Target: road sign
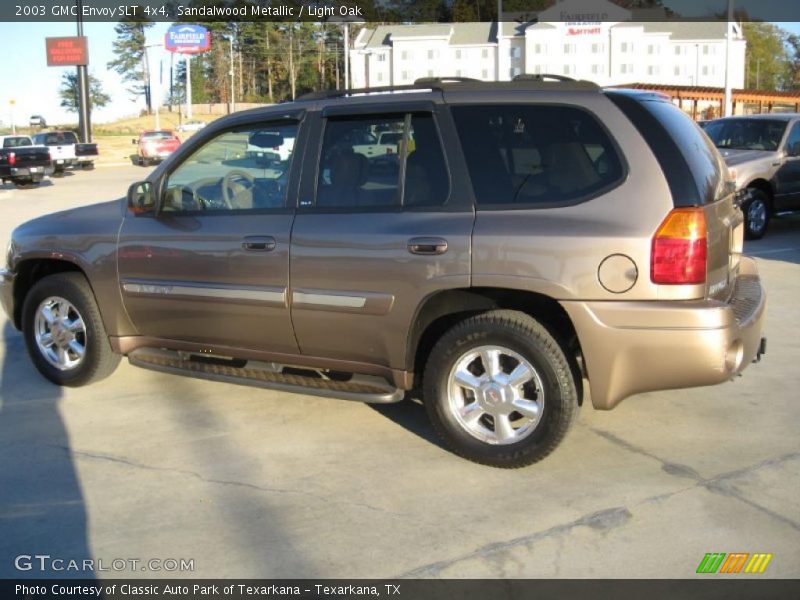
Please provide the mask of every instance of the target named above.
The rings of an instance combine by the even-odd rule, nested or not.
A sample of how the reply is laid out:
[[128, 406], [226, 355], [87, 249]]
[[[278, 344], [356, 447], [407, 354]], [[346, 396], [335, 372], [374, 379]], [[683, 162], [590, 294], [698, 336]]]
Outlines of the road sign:
[[74, 36], [70, 37], [46, 37], [47, 62], [48, 66], [83, 66], [88, 65], [88, 39], [84, 36]]
[[210, 34], [206, 28], [198, 25], [186, 25], [178, 25], [170, 27], [165, 35], [165, 48], [167, 51], [184, 54], [198, 54], [210, 50], [211, 40]]

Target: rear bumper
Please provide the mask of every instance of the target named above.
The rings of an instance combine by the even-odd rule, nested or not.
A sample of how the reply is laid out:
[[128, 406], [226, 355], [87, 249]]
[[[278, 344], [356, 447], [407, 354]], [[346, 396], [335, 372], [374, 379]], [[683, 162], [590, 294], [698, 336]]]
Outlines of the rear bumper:
[[588, 374], [592, 403], [597, 409], [611, 409], [628, 396], [643, 392], [719, 384], [734, 377], [760, 356], [766, 304], [766, 296], [753, 259], [742, 258], [733, 298], [727, 303], [711, 300], [676, 302], [561, 302], [574, 324], [580, 342]]
[[6, 269], [0, 269], [0, 304], [8, 317], [13, 323], [14, 319], [13, 288], [15, 275]]
[[49, 164], [47, 165], [29, 167], [17, 167], [9, 169], [9, 179], [29, 178], [42, 177], [53, 173], [53, 167]]

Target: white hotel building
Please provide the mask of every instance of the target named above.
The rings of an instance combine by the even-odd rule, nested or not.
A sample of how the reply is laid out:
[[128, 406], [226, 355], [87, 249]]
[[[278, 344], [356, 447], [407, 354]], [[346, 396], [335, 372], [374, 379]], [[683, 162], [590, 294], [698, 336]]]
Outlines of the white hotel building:
[[[544, 22], [526, 24], [503, 22], [498, 32], [497, 23], [468, 23], [389, 25], [362, 29], [356, 37], [351, 54], [352, 86], [357, 88], [408, 84], [421, 77], [444, 76], [460, 76], [488, 80], [508, 80], [521, 73], [548, 73], [593, 81], [603, 86], [636, 83], [691, 86], [723, 87], [725, 74], [725, 41], [728, 24], [724, 22], [618, 22]], [[732, 24], [730, 71], [732, 88], [743, 88], [745, 73], [745, 42], [740, 25]]]

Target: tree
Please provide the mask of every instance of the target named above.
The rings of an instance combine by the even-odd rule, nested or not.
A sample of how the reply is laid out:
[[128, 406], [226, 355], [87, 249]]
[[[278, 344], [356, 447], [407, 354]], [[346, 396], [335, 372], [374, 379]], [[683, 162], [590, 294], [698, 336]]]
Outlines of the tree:
[[774, 24], [762, 22], [748, 22], [743, 24], [743, 31], [747, 43], [746, 50], [746, 78], [745, 87], [752, 88], [757, 87], [764, 90], [779, 90], [784, 89], [790, 72], [791, 61], [786, 45], [787, 33]]
[[[79, 89], [77, 71], [69, 71], [63, 74], [59, 94], [61, 98], [61, 107], [65, 108], [70, 112], [77, 112], [79, 107]], [[102, 90], [102, 84], [100, 80], [93, 75], [89, 75], [89, 84], [90, 106], [93, 108], [100, 108], [105, 106], [110, 103], [111, 97]]]
[[129, 91], [134, 97], [144, 95], [148, 113], [152, 113], [152, 103], [150, 81], [150, 69], [146, 49], [146, 29], [153, 26], [152, 22], [133, 20], [124, 20], [117, 24], [115, 28], [117, 38], [112, 45], [116, 58], [108, 63], [107, 67], [121, 75], [124, 81], [133, 83]]

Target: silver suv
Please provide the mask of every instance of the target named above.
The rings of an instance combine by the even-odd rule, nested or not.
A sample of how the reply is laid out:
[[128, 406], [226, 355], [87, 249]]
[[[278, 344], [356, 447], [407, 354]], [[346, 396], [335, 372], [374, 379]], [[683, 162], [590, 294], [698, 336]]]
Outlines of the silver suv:
[[733, 378], [764, 351], [762, 332], [766, 298], [753, 261], [742, 256], [743, 220], [719, 153], [696, 125], [673, 105], [653, 94], [603, 90], [587, 82], [518, 81], [505, 83], [430, 80], [399, 88], [318, 93], [291, 103], [233, 114], [202, 129], [122, 200], [77, 209], [27, 222], [14, 232], [0, 291], [6, 310], [24, 334], [32, 361], [46, 378], [61, 385], [83, 385], [111, 374], [123, 354], [135, 365], [176, 374], [374, 402], [392, 402], [419, 391], [435, 428], [453, 451], [476, 462], [514, 468], [542, 459], [563, 440], [582, 402], [605, 411], [638, 392], [715, 384]]

